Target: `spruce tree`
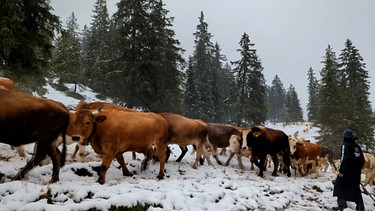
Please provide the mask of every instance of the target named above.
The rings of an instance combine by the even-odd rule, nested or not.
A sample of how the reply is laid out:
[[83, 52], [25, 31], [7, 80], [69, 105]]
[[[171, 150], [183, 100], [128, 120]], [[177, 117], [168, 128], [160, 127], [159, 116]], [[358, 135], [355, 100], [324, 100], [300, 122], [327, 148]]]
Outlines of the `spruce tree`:
[[[197, 30], [194, 34], [195, 37], [194, 44], [195, 42], [193, 54], [189, 63], [190, 73], [188, 76], [194, 76], [194, 79], [188, 79], [187, 83], [195, 83], [193, 84], [187, 84], [189, 88], [195, 87], [197, 96], [194, 100], [191, 96], [184, 96], [191, 100], [189, 104], [185, 104], [185, 106], [189, 111], [189, 107], [196, 107], [197, 109], [187, 117], [193, 117], [202, 119], [209, 122], [214, 121], [215, 111], [213, 91], [213, 77], [214, 77], [212, 65], [213, 63], [213, 58], [214, 46], [211, 41], [212, 35], [208, 31], [208, 25], [205, 21], [203, 12], [201, 12], [199, 19], [199, 23], [197, 26]], [[194, 93], [189, 90], [187, 90], [186, 95]]]
[[75, 84], [74, 93], [77, 91], [77, 85], [83, 80], [82, 63], [81, 44], [80, 42], [79, 27], [75, 16], [73, 12], [66, 22], [66, 29], [62, 32], [60, 37], [56, 41], [54, 53], [52, 63], [52, 71], [55, 77], [59, 78], [59, 82], [60, 86], [65, 83], [71, 83]]
[[302, 122], [303, 120], [303, 113], [302, 109], [300, 105], [300, 101], [299, 101], [297, 93], [295, 90], [294, 86], [291, 84], [290, 85], [287, 92], [286, 99], [286, 107], [287, 107], [290, 119], [289, 121], [292, 122]]
[[307, 108], [307, 115], [308, 121], [314, 123], [316, 122], [317, 114], [317, 113], [319, 109], [318, 99], [319, 89], [319, 83], [315, 76], [314, 70], [310, 67], [307, 74], [308, 76], [308, 95], [309, 93]]
[[320, 73], [321, 75], [321, 83], [319, 91], [319, 109], [317, 115], [317, 122], [320, 129], [320, 143], [329, 147], [333, 149], [337, 155], [342, 142], [342, 132], [347, 126], [346, 122], [343, 121], [343, 108], [344, 104], [343, 99], [343, 91], [341, 83], [342, 79], [342, 76], [339, 70], [339, 64], [335, 54], [329, 44], [322, 62], [324, 66]]
[[110, 82], [108, 77], [108, 73], [113, 70], [111, 69], [112, 57], [110, 51], [111, 51], [110, 44], [111, 40], [109, 35], [110, 23], [107, 7], [106, 0], [96, 0], [93, 11], [92, 21], [88, 30], [85, 34], [85, 49], [83, 50], [86, 63], [84, 67], [86, 75], [89, 79], [86, 84], [90, 86], [93, 90], [104, 95], [109, 95], [109, 89], [108, 89]]
[[271, 87], [269, 87], [268, 94], [268, 119], [272, 122], [278, 122], [287, 121], [285, 114], [286, 109], [285, 105], [286, 93], [284, 86], [278, 75], [276, 75], [273, 80], [272, 83]]
[[260, 125], [266, 121], [267, 109], [266, 101], [267, 99], [266, 86], [264, 76], [262, 72], [263, 68], [254, 48], [251, 48], [255, 45], [250, 42], [248, 34], [244, 33], [241, 38], [240, 43], [240, 49], [237, 50], [241, 56], [240, 60], [232, 62], [234, 69], [236, 80], [235, 90], [236, 90], [238, 97], [236, 104], [237, 113], [236, 120], [236, 126]]
[[114, 27], [120, 43], [115, 50], [117, 58], [114, 61], [118, 69], [110, 73], [113, 82], [111, 85], [111, 93], [117, 102], [125, 104], [130, 107], [140, 107], [144, 109], [158, 112], [165, 111], [179, 111], [181, 107], [181, 94], [180, 85], [182, 78], [182, 73], [180, 68], [182, 68], [183, 60], [179, 53], [183, 50], [179, 46], [179, 41], [174, 38], [175, 33], [171, 28], [173, 18], [167, 17], [168, 11], [163, 8], [164, 6], [161, 1], [154, 0], [150, 1], [123, 0], [118, 3], [118, 10], [114, 15]]
[[53, 47], [52, 43], [55, 32], [60, 30], [60, 25], [59, 18], [51, 13], [52, 8], [47, 0], [36, 0], [32, 1], [16, 0], [3, 0], [1, 4], [0, 13], [0, 24], [1, 28], [0, 33], [0, 74], [10, 78], [16, 81], [18, 90], [30, 93], [34, 91], [43, 94], [40, 88], [45, 82], [44, 75], [49, 63], [51, 56]]
[[374, 133], [372, 127], [372, 110], [369, 98], [370, 93], [369, 92], [370, 85], [369, 80], [369, 75], [360, 53], [348, 38], [345, 43], [345, 47], [341, 52], [339, 57], [340, 63], [340, 70], [343, 74], [342, 81], [344, 91], [343, 100], [345, 106], [343, 112], [343, 118], [347, 128], [349, 128], [353, 130], [359, 138], [359, 142], [365, 145], [367, 150], [375, 148], [374, 137]]

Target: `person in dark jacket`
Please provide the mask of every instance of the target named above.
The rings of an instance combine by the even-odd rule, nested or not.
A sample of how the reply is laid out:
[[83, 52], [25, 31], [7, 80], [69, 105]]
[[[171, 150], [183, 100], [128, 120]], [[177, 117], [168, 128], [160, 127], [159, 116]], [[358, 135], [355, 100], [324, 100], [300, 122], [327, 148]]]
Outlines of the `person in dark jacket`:
[[354, 142], [358, 139], [353, 136], [353, 132], [349, 129], [345, 129], [343, 133], [344, 139], [341, 149], [341, 160], [337, 175], [336, 181], [334, 185], [333, 196], [337, 196], [338, 206], [331, 209], [338, 210], [342, 210], [348, 207], [346, 201], [351, 201], [356, 203], [356, 210], [364, 210], [364, 206], [363, 199], [361, 193], [360, 187], [361, 175], [361, 168], [363, 167], [365, 160], [361, 149], [359, 145]]

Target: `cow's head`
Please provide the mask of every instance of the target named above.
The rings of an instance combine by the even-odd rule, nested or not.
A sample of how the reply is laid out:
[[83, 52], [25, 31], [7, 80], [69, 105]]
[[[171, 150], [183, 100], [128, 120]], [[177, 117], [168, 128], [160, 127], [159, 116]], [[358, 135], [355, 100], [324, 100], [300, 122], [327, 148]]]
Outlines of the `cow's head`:
[[229, 147], [230, 153], [239, 153], [240, 151], [242, 141], [241, 137], [239, 140], [238, 137], [238, 136], [233, 134], [233, 135], [230, 136], [229, 143]]
[[299, 140], [293, 137], [288, 137], [289, 141], [290, 150], [290, 154], [292, 155], [296, 152], [297, 148], [297, 146], [302, 144], [303, 146], [303, 142], [302, 142]]
[[67, 130], [67, 135], [71, 136], [73, 141], [76, 141], [83, 145], [88, 145], [90, 138], [95, 131], [96, 124], [105, 121], [106, 117], [105, 115], [101, 115], [99, 110], [95, 111], [90, 110], [86, 109], [79, 109], [74, 111], [70, 111], [70, 117], [69, 124]]
[[263, 130], [262, 132], [261, 128], [258, 127], [254, 127], [250, 129], [246, 137], [247, 143], [247, 147], [250, 148], [254, 146], [252, 145], [259, 143], [259, 142], [263, 136]]

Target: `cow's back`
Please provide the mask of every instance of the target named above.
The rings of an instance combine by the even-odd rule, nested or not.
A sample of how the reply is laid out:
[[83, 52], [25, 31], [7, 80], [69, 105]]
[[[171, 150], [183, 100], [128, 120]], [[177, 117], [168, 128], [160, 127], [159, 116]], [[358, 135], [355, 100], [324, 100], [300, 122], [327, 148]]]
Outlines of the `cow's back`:
[[139, 112], [136, 110], [132, 109], [117, 105], [106, 102], [93, 102], [89, 103], [82, 101], [80, 101], [76, 108], [76, 110], [81, 109], [109, 109], [125, 111], [134, 112]]
[[14, 91], [14, 86], [15, 88], [14, 82], [10, 79], [2, 77], [0, 77], [0, 89], [5, 89], [10, 91]]
[[69, 119], [68, 111], [55, 102], [22, 93], [5, 90], [0, 89], [0, 141], [15, 146], [17, 146], [38, 141], [39, 136], [48, 136], [47, 132], [57, 136], [63, 128], [67, 126]]
[[168, 128], [166, 120], [159, 115], [151, 112], [128, 112], [124, 111], [103, 109], [100, 113], [106, 116], [106, 120], [98, 125], [96, 134], [93, 142], [90, 142], [92, 146], [97, 153], [101, 154], [101, 145], [105, 142], [110, 142], [113, 147], [118, 147], [118, 149], [114, 149], [119, 152], [134, 151], [142, 152], [145, 150], [145, 146], [149, 146], [159, 141], [164, 141], [166, 144], [168, 132]]
[[170, 113], [161, 113], [160, 115], [167, 121], [169, 129], [169, 142], [178, 144], [181, 146], [186, 146], [192, 144], [190, 141], [193, 140], [193, 141], [197, 139], [206, 139], [207, 135], [207, 124], [204, 122], [200, 120], [190, 119], [176, 114]]

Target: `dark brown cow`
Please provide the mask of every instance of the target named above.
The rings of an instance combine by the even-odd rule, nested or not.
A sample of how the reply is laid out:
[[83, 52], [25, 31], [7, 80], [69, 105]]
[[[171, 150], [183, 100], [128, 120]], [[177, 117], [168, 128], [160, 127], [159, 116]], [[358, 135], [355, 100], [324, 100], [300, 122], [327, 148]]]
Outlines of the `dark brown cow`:
[[241, 132], [235, 127], [233, 126], [220, 124], [212, 123], [207, 123], [208, 139], [208, 145], [211, 150], [211, 152], [219, 165], [223, 165], [221, 161], [218, 159], [217, 154], [217, 148], [225, 148], [229, 146], [231, 141], [235, 141], [242, 142]]
[[10, 91], [14, 91], [14, 82], [10, 79], [2, 77], [0, 77], [0, 89], [6, 89]]
[[271, 176], [277, 176], [278, 166], [279, 166], [278, 153], [282, 153], [284, 166], [288, 177], [292, 176], [291, 175], [290, 170], [290, 150], [288, 136], [282, 131], [269, 128], [262, 126], [257, 126], [251, 128], [247, 135], [246, 141], [247, 143], [244, 142], [243, 146], [246, 146], [243, 148], [250, 148], [254, 157], [254, 161], [255, 165], [259, 168], [259, 172], [258, 176], [263, 177], [264, 166], [268, 153], [272, 158], [274, 165], [274, 169]]
[[0, 142], [14, 146], [18, 146], [35, 142], [35, 153], [30, 161], [26, 165], [15, 177], [15, 179], [23, 179], [26, 175], [34, 166], [39, 164], [47, 155], [52, 159], [53, 165], [53, 170], [52, 177], [50, 181], [52, 183], [59, 180], [59, 170], [62, 165], [64, 165], [66, 152], [65, 138], [63, 141], [63, 151], [62, 155], [54, 142], [61, 133], [64, 138], [69, 119], [69, 112], [55, 102], [22, 93], [15, 92], [3, 89], [0, 89]]
[[[164, 177], [164, 173], [168, 132], [168, 125], [164, 118], [157, 114], [149, 112], [130, 112], [115, 110], [103, 109], [99, 112], [93, 112], [89, 109], [79, 109], [70, 113], [70, 122], [66, 133], [71, 136], [73, 140], [78, 141], [84, 145], [90, 144], [96, 153], [103, 155], [103, 160], [101, 166], [101, 171], [100, 176], [97, 181], [101, 184], [105, 183], [106, 173], [113, 159], [116, 158], [122, 168], [124, 177], [132, 175], [127, 168], [122, 154], [127, 151], [138, 152], [145, 152], [150, 149], [152, 145], [156, 146], [160, 165], [160, 170], [158, 176], [159, 180]], [[142, 170], [144, 170], [151, 156], [148, 156], [142, 163]]]
[[168, 123], [168, 128], [169, 126], [168, 133], [169, 133], [168, 142], [170, 144], [176, 144], [182, 147], [186, 147], [191, 144], [196, 145], [196, 159], [193, 165], [193, 168], [196, 169], [201, 156], [204, 155], [209, 165], [212, 165], [208, 152], [205, 146], [207, 143], [207, 124], [201, 120], [197, 120], [188, 118], [183, 116], [171, 113], [161, 113], [160, 115], [165, 118]]

